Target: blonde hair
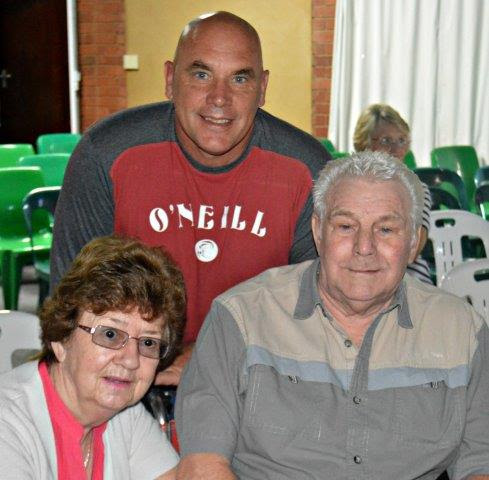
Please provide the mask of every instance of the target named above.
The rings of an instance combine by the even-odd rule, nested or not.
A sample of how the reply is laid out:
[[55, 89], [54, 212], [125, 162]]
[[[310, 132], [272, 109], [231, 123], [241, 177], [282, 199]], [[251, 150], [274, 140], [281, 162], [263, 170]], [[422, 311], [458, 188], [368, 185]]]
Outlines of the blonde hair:
[[371, 145], [371, 137], [378, 125], [380, 121], [384, 121], [393, 125], [409, 137], [410, 130], [408, 125], [398, 112], [390, 106], [386, 104], [372, 104], [367, 107], [360, 115], [357, 121], [353, 136], [354, 148], [358, 152], [370, 149]]

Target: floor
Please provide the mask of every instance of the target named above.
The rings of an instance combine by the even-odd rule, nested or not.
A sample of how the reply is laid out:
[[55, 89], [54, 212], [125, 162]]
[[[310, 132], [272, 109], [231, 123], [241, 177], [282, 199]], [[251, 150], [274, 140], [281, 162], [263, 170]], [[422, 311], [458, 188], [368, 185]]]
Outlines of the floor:
[[[37, 309], [39, 288], [36, 280], [34, 271], [32, 267], [25, 267], [23, 271], [23, 277], [22, 284], [20, 289], [18, 310], [30, 313], [36, 314]], [[0, 309], [4, 309], [3, 292], [0, 292]]]

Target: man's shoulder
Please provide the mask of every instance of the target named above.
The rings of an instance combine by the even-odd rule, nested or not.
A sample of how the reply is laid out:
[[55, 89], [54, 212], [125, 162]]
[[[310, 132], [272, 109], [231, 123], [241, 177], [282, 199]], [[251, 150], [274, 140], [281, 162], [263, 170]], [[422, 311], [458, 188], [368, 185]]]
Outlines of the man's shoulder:
[[468, 332], [472, 327], [476, 333], [481, 328], [484, 323], [483, 319], [466, 300], [443, 290], [435, 286], [430, 285], [408, 275], [406, 275], [405, 280], [407, 299], [411, 317], [414, 324], [418, 321], [423, 321], [428, 322], [434, 330], [438, 327], [448, 333], [451, 329], [456, 334], [460, 331]]
[[[314, 260], [309, 260], [301, 263], [271, 268], [233, 287], [217, 297], [215, 301], [225, 306], [242, 305], [248, 305], [250, 308], [264, 310], [276, 308], [280, 305], [283, 309], [292, 315], [298, 298], [302, 276]], [[268, 301], [264, 302], [265, 297]]]
[[256, 120], [257, 128], [259, 129], [258, 136], [259, 147], [289, 157], [294, 158], [301, 161], [307, 165], [315, 177], [318, 171], [322, 169], [327, 161], [331, 159], [330, 155], [320, 142], [311, 135], [287, 122], [278, 118], [263, 110], [259, 109], [257, 113]]
[[134, 142], [148, 143], [152, 141], [160, 141], [170, 136], [173, 131], [173, 107], [171, 102], [159, 102], [125, 109], [115, 113], [99, 121], [93, 125], [87, 130], [86, 134], [91, 140], [93, 144], [102, 144], [105, 142], [113, 142], [118, 138], [122, 141], [133, 143]]

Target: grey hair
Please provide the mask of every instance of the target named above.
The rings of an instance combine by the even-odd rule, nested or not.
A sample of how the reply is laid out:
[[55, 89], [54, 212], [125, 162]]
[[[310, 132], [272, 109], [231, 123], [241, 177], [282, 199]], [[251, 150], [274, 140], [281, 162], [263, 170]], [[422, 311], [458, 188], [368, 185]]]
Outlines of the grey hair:
[[400, 182], [406, 189], [411, 200], [410, 220], [412, 231], [412, 242], [416, 241], [418, 228], [422, 225], [422, 216], [424, 204], [424, 189], [417, 175], [396, 159], [387, 153], [378, 151], [374, 152], [367, 150], [347, 157], [329, 161], [323, 169], [314, 184], [312, 193], [314, 205], [314, 212], [322, 222], [327, 214], [327, 197], [332, 188], [341, 180], [348, 178], [364, 178], [376, 181], [387, 181], [392, 180]]

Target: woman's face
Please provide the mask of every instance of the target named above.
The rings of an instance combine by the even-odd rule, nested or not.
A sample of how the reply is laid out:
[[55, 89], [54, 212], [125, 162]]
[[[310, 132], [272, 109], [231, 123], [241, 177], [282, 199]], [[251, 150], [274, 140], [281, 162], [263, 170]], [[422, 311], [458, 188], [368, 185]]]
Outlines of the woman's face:
[[[153, 382], [159, 359], [148, 358], [139, 354], [137, 340], [130, 338], [122, 348], [115, 350], [93, 344], [91, 334], [78, 327], [66, 342], [53, 342], [52, 346], [58, 361], [52, 364], [50, 371], [56, 389], [67, 406], [83, 425], [102, 423], [123, 409], [138, 402]], [[136, 309], [129, 312], [111, 311], [99, 316], [85, 310], [79, 319], [79, 325], [94, 327], [98, 325], [113, 327], [128, 333], [132, 337], [151, 337], [161, 339], [164, 319], [159, 318], [149, 322], [143, 319], [138, 310]]]
[[381, 119], [371, 137], [371, 150], [376, 151], [382, 151], [388, 153], [403, 162], [404, 157], [409, 150], [410, 146], [410, 142], [409, 135], [399, 129], [394, 125]]

